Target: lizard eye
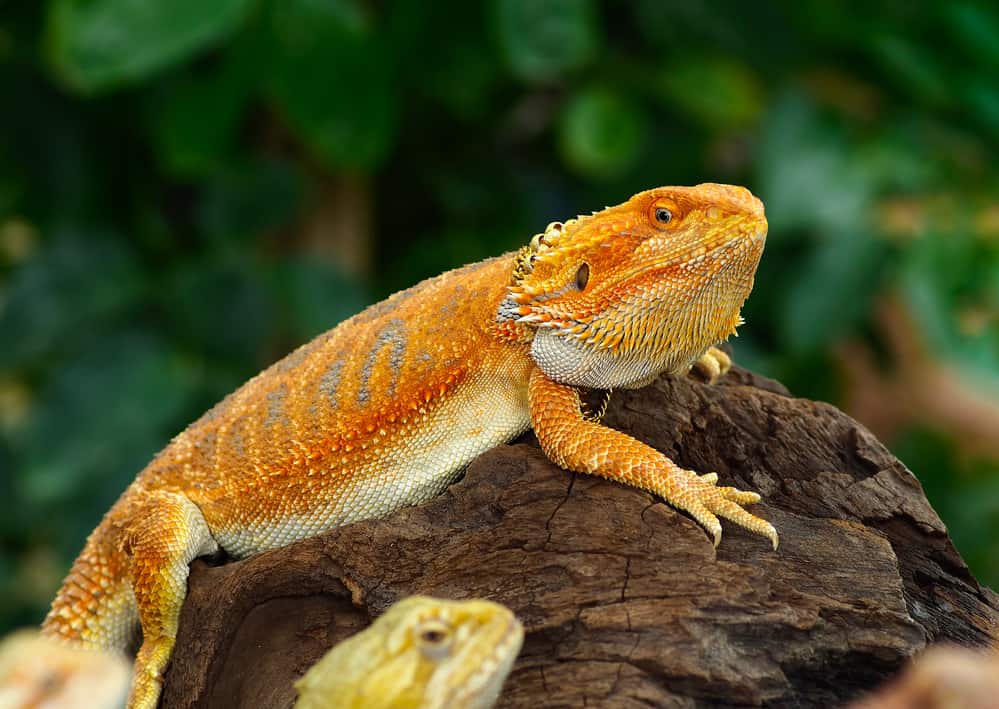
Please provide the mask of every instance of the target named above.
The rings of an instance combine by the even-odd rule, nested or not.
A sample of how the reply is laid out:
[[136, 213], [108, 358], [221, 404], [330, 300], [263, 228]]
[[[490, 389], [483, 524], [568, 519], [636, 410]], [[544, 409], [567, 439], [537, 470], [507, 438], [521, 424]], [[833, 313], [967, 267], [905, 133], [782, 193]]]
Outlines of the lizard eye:
[[575, 282], [577, 289], [581, 291], [585, 289], [589, 279], [589, 265], [584, 262], [579, 268], [576, 273]]
[[448, 624], [435, 620], [428, 620], [421, 624], [415, 633], [417, 644], [422, 652], [432, 659], [440, 659], [448, 653], [452, 634], [451, 628]]
[[657, 221], [663, 224], [668, 224], [672, 220], [673, 216], [672, 212], [668, 209], [664, 207], [659, 207], [655, 209], [655, 217]]
[[421, 640], [428, 644], [440, 644], [445, 638], [446, 634], [440, 629], [426, 629], [421, 634]]

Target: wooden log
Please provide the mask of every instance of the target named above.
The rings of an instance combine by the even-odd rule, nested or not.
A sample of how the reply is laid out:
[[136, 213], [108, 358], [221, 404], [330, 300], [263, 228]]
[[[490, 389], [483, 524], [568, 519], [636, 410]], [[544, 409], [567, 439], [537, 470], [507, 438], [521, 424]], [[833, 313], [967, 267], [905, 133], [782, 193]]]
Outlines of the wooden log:
[[484, 597], [508, 605], [526, 625], [526, 642], [498, 705], [504, 707], [786, 706], [831, 707], [853, 699], [882, 682], [928, 644], [944, 640], [971, 646], [992, 642], [999, 623], [999, 596], [975, 581], [912, 473], [862, 426], [830, 405], [794, 398], [779, 384], [735, 367], [721, 383], [710, 387], [687, 378], [663, 377], [644, 390], [615, 392], [604, 422], [660, 449], [683, 467], [720, 474], [720, 483], [760, 492], [765, 500], [756, 509], [781, 532], [780, 550], [725, 521], [722, 543], [716, 550], [699, 525], [649, 494], [590, 476], [566, 473], [547, 461], [530, 434], [484, 454], [470, 465], [464, 478], [431, 502], [222, 566], [195, 561], [174, 656], [165, 679], [162, 707], [290, 707], [294, 681], [333, 644], [367, 625], [394, 601], [415, 593], [452, 598]]

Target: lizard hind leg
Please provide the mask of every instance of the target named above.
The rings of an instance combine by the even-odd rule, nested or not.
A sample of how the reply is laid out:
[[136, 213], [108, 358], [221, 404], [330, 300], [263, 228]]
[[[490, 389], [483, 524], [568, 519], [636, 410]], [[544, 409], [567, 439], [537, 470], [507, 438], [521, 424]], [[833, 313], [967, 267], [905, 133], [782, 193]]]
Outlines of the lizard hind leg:
[[42, 626], [43, 634], [83, 647], [123, 652], [131, 645], [140, 624], [143, 640], [136, 657], [129, 709], [154, 709], [158, 701], [163, 671], [169, 659], [178, 627], [180, 610], [185, 596], [189, 562], [198, 556], [215, 552], [218, 548], [198, 507], [183, 495], [167, 491], [132, 488], [116, 503], [88, 539], [83, 551], [74, 563]]
[[141, 503], [130, 518], [125, 545], [130, 558], [132, 586], [143, 636], [135, 661], [133, 683], [128, 705], [130, 709], [155, 709], [159, 699], [163, 674], [172, 652], [179, 624], [180, 611], [186, 594], [189, 564], [194, 558], [216, 552], [218, 547], [199, 508], [182, 494], [164, 491], [143, 492]]

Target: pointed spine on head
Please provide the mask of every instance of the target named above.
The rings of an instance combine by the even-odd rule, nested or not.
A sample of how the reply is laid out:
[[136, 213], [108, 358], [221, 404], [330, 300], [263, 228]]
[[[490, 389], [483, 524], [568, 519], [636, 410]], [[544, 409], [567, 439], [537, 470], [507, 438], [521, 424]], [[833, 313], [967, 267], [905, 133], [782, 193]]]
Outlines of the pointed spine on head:
[[534, 262], [541, 253], [556, 246], [565, 225], [561, 222], [551, 222], [546, 227], [544, 232], [534, 235], [528, 245], [520, 249], [516, 257], [512, 277], [512, 286], [519, 286], [525, 278], [533, 272]]
[[601, 241], [632, 226], [633, 222], [627, 218], [605, 224], [583, 236], [578, 229], [594, 217], [582, 215], [564, 222], [551, 222], [542, 233], [537, 234], [516, 255], [507, 292], [497, 311], [497, 323], [500, 327], [509, 324], [556, 330], [565, 335], [580, 339], [597, 348], [613, 347], [621, 338], [610, 333], [593, 331], [589, 328], [598, 314], [593, 308], [558, 301], [562, 296], [569, 295], [577, 289], [574, 281], [553, 281], [534, 278], [538, 265], [551, 259], [555, 263], [571, 261], [592, 246], [594, 241]]
[[[534, 235], [528, 245], [521, 248], [516, 255], [507, 296], [501, 303], [497, 315], [497, 320], [501, 325], [505, 320], [524, 324], [531, 321], [522, 319], [531, 314], [532, 310], [529, 305], [535, 296], [540, 295], [524, 283], [525, 279], [533, 273], [535, 263], [539, 256], [555, 247], [558, 243], [566, 224], [556, 221], [548, 224], [543, 232]], [[570, 220], [570, 225], [576, 220]]]

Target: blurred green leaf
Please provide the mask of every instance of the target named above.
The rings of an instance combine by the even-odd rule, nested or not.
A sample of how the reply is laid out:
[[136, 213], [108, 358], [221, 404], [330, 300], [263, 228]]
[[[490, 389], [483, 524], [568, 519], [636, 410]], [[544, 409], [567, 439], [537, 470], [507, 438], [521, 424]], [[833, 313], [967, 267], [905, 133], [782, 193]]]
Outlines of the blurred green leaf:
[[799, 94], [789, 93], [777, 100], [765, 122], [758, 163], [760, 194], [765, 203], [772, 232], [779, 236], [797, 228], [820, 229], [844, 233], [865, 222], [873, 195], [872, 175], [854, 157], [855, 151], [847, 150], [843, 139], [832, 125], [820, 115], [815, 106]]
[[591, 177], [602, 178], [617, 176], [624, 172], [635, 162], [645, 138], [646, 122], [642, 109], [618, 93], [602, 88], [591, 88], [580, 92], [571, 98], [564, 109], [559, 126], [559, 142], [563, 158], [568, 165], [581, 174]]
[[989, 542], [999, 538], [999, 467], [981, 461], [981, 472], [962, 485], [958, 491], [950, 490], [940, 501], [940, 511], [949, 519], [960, 519], [960, 524], [949, 526], [955, 545], [962, 550], [968, 563], [983, 578], [993, 578], [999, 575], [999, 556]]
[[63, 234], [15, 272], [10, 282], [6, 301], [0, 313], [0, 369], [30, 366], [34, 360], [69, 344], [74, 340], [91, 334], [95, 323], [112, 317], [128, 308], [141, 288], [141, 277], [133, 257], [124, 244], [107, 234], [74, 232]]
[[763, 109], [763, 95], [761, 83], [744, 65], [726, 60], [710, 58], [695, 58], [671, 63], [662, 69], [662, 91], [668, 106], [679, 106], [704, 126], [718, 130], [744, 129], [751, 126], [759, 119]]
[[162, 292], [162, 304], [172, 322], [174, 334], [195, 351], [214, 357], [224, 358], [251, 371], [265, 362], [264, 344], [272, 340], [276, 330], [273, 305], [268, 296], [263, 281], [252, 271], [249, 261], [230, 258], [190, 264], [175, 271]]
[[637, 31], [651, 43], [659, 46], [672, 48], [683, 45], [691, 40], [690, 33], [696, 33], [695, 41], [718, 42], [739, 37], [739, 33], [733, 26], [728, 13], [717, 13], [715, 8], [705, 3], [693, 2], [686, 0], [635, 0], [631, 5]]
[[435, 67], [426, 77], [428, 83], [427, 88], [454, 114], [465, 119], [484, 118], [488, 108], [488, 100], [499, 75], [498, 67], [493, 58], [484, 54], [482, 45], [476, 39], [468, 37], [458, 37], [444, 44], [446, 55], [443, 61], [444, 66]]
[[289, 316], [282, 323], [294, 345], [305, 342], [360, 311], [369, 303], [370, 299], [357, 283], [349, 279], [337, 269], [330, 265], [300, 258], [283, 263], [275, 274], [278, 297], [285, 302]]
[[17, 202], [24, 191], [24, 187], [14, 175], [7, 171], [0, 164], [0, 216], [11, 214], [14, 210]]
[[994, 76], [981, 76], [973, 79], [964, 84], [961, 91], [962, 98], [971, 110], [972, 115], [995, 137], [999, 137], [999, 90]]
[[862, 232], [852, 231], [839, 234], [825, 235], [809, 258], [795, 267], [796, 279], [785, 297], [781, 325], [787, 350], [792, 353], [808, 353], [827, 347], [838, 340], [852, 327], [856, 326], [870, 309], [870, 302], [879, 285], [878, 269], [883, 265], [883, 246], [870, 235]]
[[395, 137], [398, 107], [389, 50], [381, 38], [362, 22], [362, 15], [345, 11], [349, 3], [322, 4], [311, 0], [286, 0], [276, 6], [273, 16], [274, 41], [268, 65], [267, 84], [271, 96], [282, 114], [317, 157], [331, 169], [370, 171], [382, 163], [390, 151]]
[[592, 60], [600, 44], [599, 22], [596, 4], [591, 0], [495, 0], [497, 31], [500, 45], [507, 63], [514, 74], [520, 78], [530, 81], [550, 80], [568, 72], [582, 67]]
[[[491, 4], [461, 2], [452, 0], [430, 3], [419, 0], [395, 0], [385, 19], [384, 33], [394, 56], [397, 82], [407, 87], [411, 105], [423, 98], [430, 98], [441, 104], [452, 114], [464, 120], [476, 119], [488, 122], [489, 99], [494, 95], [503, 78], [504, 68], [500, 60], [498, 47], [482, 39], [488, 35]], [[462, 31], [449, 33], [446, 42], [434, 41], [441, 27], [461, 27]]]
[[[927, 139], [925, 135], [926, 128], [921, 126], [900, 125], [897, 129], [878, 136], [877, 140], [865, 144], [854, 151], [858, 174], [863, 175], [864, 186], [869, 188], [876, 182], [886, 189], [903, 193], [918, 193], [935, 185], [948, 170], [947, 166], [936, 160], [929, 160], [917, 146]], [[917, 140], [913, 136], [918, 130], [921, 134]]]
[[[4, 437], [0, 437], [0, 495], [2, 500], [13, 500], [15, 485], [15, 470], [7, 442]], [[23, 521], [14, 514], [2, 514], [0, 518], [0, 539], [11, 539], [16, 535], [18, 523]], [[4, 553], [4, 545], [0, 545], [0, 579], [9, 578], [3, 573], [5, 564], [10, 562]]]
[[203, 233], [213, 240], [244, 242], [292, 220], [300, 205], [303, 187], [300, 176], [291, 164], [276, 160], [257, 160], [238, 163], [216, 174], [205, 182], [201, 201], [196, 211], [197, 223]]
[[152, 100], [149, 109], [155, 140], [154, 145], [161, 163], [169, 173], [180, 176], [194, 177], [208, 174], [221, 168], [235, 144], [242, 112], [250, 97], [251, 86], [249, 82], [235, 80], [231, 73], [224, 70], [209, 72], [203, 71], [189, 72], [175, 78], [160, 90]]
[[[935, 353], [943, 357], [961, 362], [963, 368], [978, 369], [984, 377], [991, 372], [993, 379], [999, 384], [999, 326], [985, 327], [979, 332], [964, 332], [961, 326], [961, 311], [967, 308], [980, 309], [983, 313], [994, 312], [994, 304], [990, 303], [990, 289], [999, 289], [996, 265], [999, 260], [999, 245], [990, 245], [967, 234], [956, 235], [942, 231], [931, 230], [913, 243], [903, 256], [899, 271], [902, 293], [918, 323], [921, 336]], [[997, 298], [994, 290], [991, 297]]]
[[417, 239], [405, 247], [389, 272], [383, 275], [382, 280], [389, 284], [388, 293], [414, 285], [413, 273], [418, 274], [417, 279], [434, 276], [452, 268], [453, 264], [470, 263], [490, 257], [507, 248], [519, 246], [519, 242], [510, 245], [509, 234], [501, 233], [494, 228], [486, 226], [475, 230], [458, 227], [436, 230], [418, 235]]
[[[134, 475], [168, 439], [186, 400], [192, 393], [192, 379], [161, 338], [142, 332], [134, 331], [100, 337], [56, 372], [44, 391], [20, 443], [22, 462], [17, 479], [17, 496], [22, 503], [34, 506], [51, 504], [75, 495], [81, 486], [110, 476], [120, 481]], [[59, 445], [52, 446], [51, 431], [59, 431]]]
[[976, 61], [991, 66], [994, 70], [999, 68], [999, 44], [996, 40], [999, 35], [999, 17], [994, 6], [990, 7], [986, 4], [977, 4], [969, 2], [950, 2], [942, 5], [943, 15], [957, 44]]
[[359, 0], [291, 0], [273, 3], [272, 19], [274, 23], [274, 28], [287, 46], [306, 46], [317, 41], [317, 35], [327, 31], [332, 28], [339, 32], [356, 36], [370, 35], [373, 30], [373, 19], [364, 3]]
[[183, 60], [195, 52], [220, 39], [237, 26], [254, 4], [254, 0], [217, 0], [210, 2], [194, 0], [53, 0], [49, 5], [48, 47], [50, 59], [64, 81], [78, 91], [93, 92], [141, 80], [162, 69]]
[[885, 33], [877, 36], [872, 44], [873, 51], [887, 69], [919, 99], [931, 105], [946, 105], [952, 101], [951, 81], [945, 76], [945, 69], [936, 62], [934, 56], [925, 50], [924, 46], [901, 35]]

